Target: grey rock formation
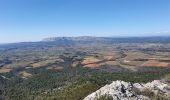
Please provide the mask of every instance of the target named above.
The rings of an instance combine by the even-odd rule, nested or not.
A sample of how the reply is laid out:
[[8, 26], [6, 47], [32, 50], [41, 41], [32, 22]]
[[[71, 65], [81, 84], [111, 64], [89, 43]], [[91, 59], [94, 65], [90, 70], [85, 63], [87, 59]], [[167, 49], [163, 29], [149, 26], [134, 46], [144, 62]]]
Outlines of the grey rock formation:
[[146, 90], [154, 93], [154, 94], [158, 93], [158, 91], [164, 94], [164, 95], [168, 95], [169, 91], [170, 92], [169, 88], [170, 89], [168, 85], [159, 80], [155, 80], [155, 81], [144, 84], [135, 83], [133, 84], [129, 82], [119, 81], [113, 81], [110, 85], [106, 85], [95, 92], [91, 94], [84, 98], [84, 100], [96, 100], [102, 96], [110, 96], [114, 99], [112, 100], [150, 100], [152, 99], [147, 96], [148, 95], [144, 95], [141, 93], [146, 91]]

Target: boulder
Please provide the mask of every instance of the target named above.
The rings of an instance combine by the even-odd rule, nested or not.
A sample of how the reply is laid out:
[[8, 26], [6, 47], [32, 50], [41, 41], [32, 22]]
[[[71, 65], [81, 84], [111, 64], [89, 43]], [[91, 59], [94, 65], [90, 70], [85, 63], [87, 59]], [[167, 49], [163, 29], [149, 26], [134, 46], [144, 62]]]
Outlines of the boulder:
[[[133, 84], [129, 82], [119, 81], [113, 81], [111, 84], [107, 85], [106, 85], [95, 92], [94, 92], [83, 99], [86, 100], [96, 100], [100, 98], [102, 96], [110, 96], [114, 99], [112, 100], [151, 100], [151, 99], [147, 94], [145, 95], [142, 94], [146, 94], [141, 92], [145, 92], [145, 90], [152, 92], [155, 94], [159, 92], [157, 91], [162, 91], [160, 92], [166, 95], [168, 95], [169, 92], [170, 94], [170, 89], [168, 85], [165, 83], [159, 80], [156, 80], [151, 82], [145, 84], [135, 83]], [[133, 90], [136, 89], [136, 91]], [[137, 92], [138, 90], [138, 94]]]

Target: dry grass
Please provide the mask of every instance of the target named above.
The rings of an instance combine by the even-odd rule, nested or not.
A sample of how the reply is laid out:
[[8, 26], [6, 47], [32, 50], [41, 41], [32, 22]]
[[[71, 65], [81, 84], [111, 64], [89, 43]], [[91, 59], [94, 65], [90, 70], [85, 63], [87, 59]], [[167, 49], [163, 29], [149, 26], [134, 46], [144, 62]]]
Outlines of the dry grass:
[[126, 55], [125, 59], [127, 60], [131, 60], [130, 61], [137, 59], [139, 59], [148, 58], [149, 56], [150, 55], [139, 52], [126, 52], [127, 57]]
[[105, 63], [95, 63], [93, 64], [89, 64], [84, 66], [84, 67], [93, 68], [98, 68], [103, 65], [105, 65]]
[[11, 71], [13, 69], [5, 68], [1, 68], [0, 71], [0, 73], [6, 73]]
[[64, 68], [62, 66], [54, 65], [51, 66], [46, 68], [47, 69], [53, 70], [51, 69], [58, 70], [62, 70]]
[[123, 60], [122, 64], [132, 66], [139, 66], [145, 62], [141, 61], [131, 61]]
[[166, 61], [170, 61], [170, 58], [149, 58], [149, 60], [161, 60]]
[[32, 76], [33, 75], [25, 71], [23, 71], [18, 74], [23, 78], [28, 78]]
[[31, 65], [35, 68], [37, 68], [43, 66], [39, 63], [35, 63]]
[[112, 66], [117, 65], [118, 65], [116, 61], [106, 61], [105, 64], [110, 65], [114, 65]]
[[148, 60], [150, 61], [146, 61], [143, 65], [142, 63], [142, 66], [147, 67], [168, 67], [169, 65], [169, 63], [165, 62], [160, 62], [156, 60]]
[[62, 67], [53, 67], [55, 68], [51, 67], [47, 67], [46, 69], [51, 69], [58, 70], [62, 70], [64, 68]]
[[113, 61], [117, 59], [113, 56], [109, 55], [108, 56], [104, 56], [103, 58], [108, 61]]
[[84, 58], [84, 59], [81, 63], [82, 65], [86, 65], [93, 64], [103, 61], [94, 57], [86, 57], [88, 58]]
[[43, 67], [49, 64], [56, 63], [54, 62], [58, 60], [44, 60], [46, 61], [42, 61], [32, 64], [33, 68]]
[[74, 61], [76, 62], [73, 62], [71, 66], [73, 67], [77, 67], [80, 63], [79, 61]]

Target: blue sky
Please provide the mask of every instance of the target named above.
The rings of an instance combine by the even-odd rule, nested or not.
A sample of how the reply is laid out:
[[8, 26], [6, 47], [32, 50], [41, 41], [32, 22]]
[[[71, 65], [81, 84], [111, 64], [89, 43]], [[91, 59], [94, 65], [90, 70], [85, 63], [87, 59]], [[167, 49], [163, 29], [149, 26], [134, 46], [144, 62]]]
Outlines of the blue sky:
[[0, 0], [0, 43], [14, 42], [25, 41], [36, 41], [46, 37], [61, 36], [110, 36], [114, 37], [123, 36], [158, 36], [162, 35], [165, 36], [170, 35], [170, 0]]

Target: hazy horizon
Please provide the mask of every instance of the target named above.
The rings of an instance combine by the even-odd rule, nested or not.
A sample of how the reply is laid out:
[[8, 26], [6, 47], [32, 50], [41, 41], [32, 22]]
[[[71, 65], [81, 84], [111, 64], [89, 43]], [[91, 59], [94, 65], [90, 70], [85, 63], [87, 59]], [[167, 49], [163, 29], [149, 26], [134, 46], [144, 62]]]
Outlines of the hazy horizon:
[[5, 42], [0, 42], [0, 45], [7, 44], [16, 43], [29, 42], [40, 42], [44, 40], [45, 39], [51, 38], [55, 38], [60, 37], [58, 38], [65, 37], [96, 37], [96, 38], [100, 37], [105, 38], [103, 37], [109, 38], [107, 37], [112, 38], [153, 38], [162, 37], [163, 38], [170, 37], [170, 35], [163, 35], [149, 36], [88, 36], [90, 35], [86, 36], [82, 35], [83, 36], [79, 35], [81, 36], [50, 36], [52, 37], [48, 36], [50, 37], [45, 37], [40, 39], [34, 40], [27, 40], [19, 41]]
[[108, 37], [130, 37], [165, 36], [170, 36], [170, 2], [169, 0], [125, 0], [65, 0], [7, 0], [0, 0], [0, 43], [28, 42], [31, 41], [39, 41], [44, 38], [53, 37], [66, 37], [85, 36]]

